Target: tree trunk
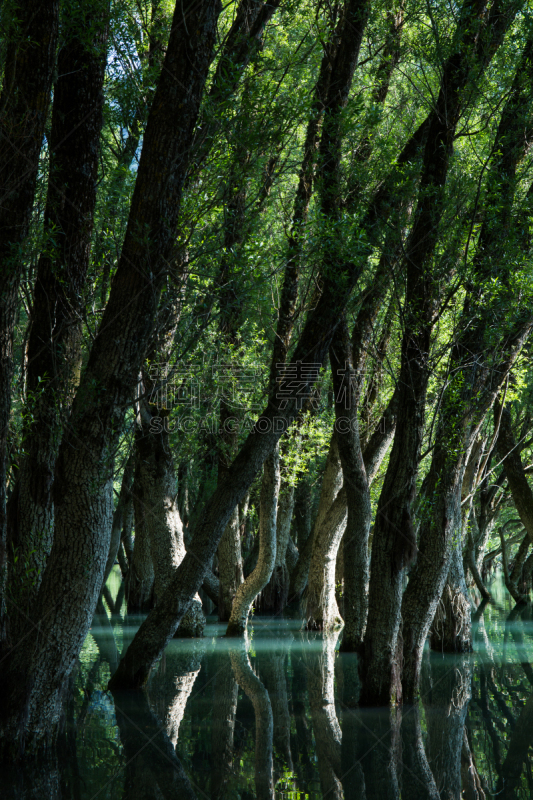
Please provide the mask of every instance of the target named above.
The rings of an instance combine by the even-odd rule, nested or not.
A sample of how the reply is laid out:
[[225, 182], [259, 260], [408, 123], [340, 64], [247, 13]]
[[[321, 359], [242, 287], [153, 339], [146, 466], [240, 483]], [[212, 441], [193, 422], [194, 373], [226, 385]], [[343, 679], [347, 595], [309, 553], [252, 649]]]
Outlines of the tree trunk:
[[499, 458], [503, 461], [503, 465], [511, 492], [514, 504], [531, 542], [533, 542], [533, 492], [529, 486], [515, 438], [512, 429], [512, 421], [509, 406], [502, 408], [497, 402], [494, 407], [496, 416], [501, 413], [499, 434], [496, 445]]
[[257, 565], [251, 574], [238, 589], [233, 602], [232, 610], [226, 634], [230, 636], [240, 636], [245, 633], [249, 613], [253, 603], [260, 592], [264, 589], [271, 577], [276, 557], [276, 529], [277, 507], [280, 483], [279, 445], [276, 445], [274, 451], [265, 462], [261, 491], [260, 506], [259, 552]]
[[[406, 262], [405, 327], [403, 337], [399, 384], [398, 423], [388, 468], [378, 506], [373, 537], [368, 621], [364, 645], [363, 680], [363, 703], [381, 704], [400, 699], [401, 693], [398, 645], [404, 567], [413, 559], [416, 545], [411, 508], [415, 492], [415, 483], [424, 425], [425, 401], [429, 371], [428, 357], [433, 320], [433, 307], [438, 298], [438, 282], [432, 274], [431, 261], [437, 241], [438, 228], [444, 205], [444, 189], [449, 167], [453, 141], [461, 107], [464, 87], [471, 78], [471, 69], [466, 67], [473, 57], [478, 59], [479, 69], [483, 70], [494, 51], [494, 32], [484, 19], [484, 6], [472, 7], [466, 2], [462, 8], [457, 27], [454, 50], [443, 67], [440, 90], [435, 110], [431, 112], [421, 180], [421, 193], [411, 230], [405, 246]], [[437, 591], [447, 564], [447, 556], [437, 561], [434, 579]], [[423, 600], [429, 610], [435, 601], [435, 592], [430, 592]], [[406, 640], [408, 652], [414, 644], [410, 633]], [[512, 18], [504, 15], [504, 28]], [[450, 520], [446, 517], [440, 522], [447, 527]], [[430, 615], [428, 609], [424, 625]]]
[[303, 545], [299, 547], [299, 558], [291, 576], [289, 592], [289, 599], [293, 601], [300, 598], [307, 584], [310, 566], [314, 550], [315, 537], [324, 524], [325, 519], [342, 485], [342, 470], [338, 452], [338, 448], [335, 434], [331, 439], [323, 477], [320, 498], [315, 522], [311, 533]]
[[290, 536], [290, 532], [295, 500], [295, 489], [293, 485], [286, 485], [281, 487], [279, 495], [276, 525], [276, 558], [274, 568], [269, 581], [262, 593], [260, 605], [260, 610], [264, 613], [280, 614], [286, 606], [288, 598], [290, 573], [287, 562], [287, 554]]
[[361, 448], [358, 416], [362, 377], [367, 345], [372, 332], [372, 324], [380, 304], [378, 299], [365, 307], [368, 313], [359, 315], [354, 333], [355, 339], [355, 364], [345, 319], [338, 327], [331, 346], [330, 355], [335, 395], [335, 412], [339, 451], [344, 480], [343, 487], [347, 504], [347, 523], [343, 538], [344, 617], [345, 625], [342, 644], [342, 650], [354, 650], [361, 645], [367, 617], [367, 587], [369, 575], [368, 562], [368, 543], [371, 520], [370, 490]]
[[[419, 673], [424, 642], [436, 612], [432, 638], [436, 648], [461, 652], [470, 649], [470, 608], [464, 577], [461, 549], [461, 491], [465, 466], [483, 420], [530, 330], [528, 315], [519, 314], [511, 325], [505, 321], [498, 345], [498, 369], [487, 357], [485, 334], [488, 322], [493, 325], [501, 312], [483, 296], [493, 278], [493, 260], [511, 207], [515, 187], [506, 180], [520, 159], [524, 144], [519, 121], [528, 102], [523, 92], [519, 70], [503, 114], [493, 150], [494, 174], [498, 191], [502, 192], [497, 217], [488, 216], [482, 227], [475, 259], [477, 283], [465, 300], [458, 337], [452, 353], [453, 374], [458, 376], [457, 388], [444, 396], [431, 469], [428, 497], [432, 497], [432, 514], [421, 526], [417, 564], [412, 572], [403, 602], [404, 688], [410, 700], [418, 690]], [[522, 57], [530, 60], [528, 44]], [[453, 531], [457, 531], [457, 541], [453, 542]]]
[[140, 454], [135, 447], [135, 468], [132, 492], [134, 516], [134, 526], [135, 534], [132, 557], [126, 581], [126, 598], [128, 613], [146, 612], [153, 606], [154, 596], [154, 570], [148, 531], [145, 521], [145, 516], [147, 501], [144, 497], [141, 473]]
[[[145, 407], [141, 412], [142, 424], [136, 432], [136, 446], [138, 450], [139, 480], [143, 505], [143, 521], [149, 541], [154, 574], [154, 583], [155, 605], [159, 601], [170, 583], [175, 571], [184, 558], [186, 553], [183, 535], [183, 528], [177, 504], [177, 490], [172, 453], [170, 447], [168, 429], [163, 425], [160, 432], [156, 432], [151, 428], [152, 418]], [[205, 623], [200, 597], [196, 595], [176, 632], [177, 636], [192, 637], [202, 636]]]
[[17, 300], [23, 264], [20, 251], [28, 234], [39, 163], [39, 158], [50, 100], [58, 37], [59, 0], [43, 0], [36, 8], [34, 4], [20, 3], [6, 15], [3, 23], [6, 42], [6, 55], [3, 67], [3, 84], [0, 102], [0, 179], [3, 197], [0, 213], [0, 269], [2, 276], [2, 289], [0, 297], [0, 601], [0, 644], [5, 640], [5, 593], [7, 573], [7, 547], [6, 494], [8, 471], [7, 452], [11, 405], [14, 335], [18, 304]]
[[431, 648], [437, 652], [460, 653], [472, 651], [470, 600], [464, 577], [461, 543], [460, 539], [453, 546], [447, 580], [435, 614], [431, 632]]
[[336, 601], [335, 586], [337, 553], [346, 525], [347, 514], [346, 493], [343, 487], [337, 496], [328, 513], [323, 520], [321, 526], [315, 530], [313, 551], [309, 573], [309, 580], [306, 597], [306, 629], [311, 630], [321, 630], [328, 631], [343, 625]]
[[110, 548], [104, 572], [103, 585], [104, 587], [115, 563], [119, 549], [124, 528], [127, 524], [128, 506], [131, 506], [131, 492], [133, 480], [134, 466], [134, 457], [133, 452], [129, 457], [127, 462], [124, 468], [120, 491], [116, 507], [113, 514], [113, 518], [110, 541]]
[[[106, 489], [125, 411], [133, 394], [154, 325], [157, 303], [174, 245], [181, 192], [190, 156], [190, 148], [202, 93], [212, 57], [220, 6], [217, 0], [205, 0], [199, 4], [177, 5], [165, 61], [148, 121], [121, 258], [113, 280], [111, 293], [73, 404], [70, 426], [61, 443], [57, 464], [54, 542], [41, 585], [32, 619], [42, 634], [13, 649], [1, 663], [2, 678], [12, 689], [3, 695], [1, 708], [2, 732], [13, 746], [37, 748], [55, 738], [59, 717], [60, 689], [69, 674], [86, 637], [99, 594], [109, 549], [111, 521]], [[23, 724], [19, 724], [21, 709], [27, 709]], [[178, 119], [174, 110], [182, 108]], [[77, 531], [74, 544], [71, 531]], [[189, 22], [183, 26], [184, 14]]]
[[27, 412], [22, 433], [24, 449], [19, 476], [17, 527], [11, 534], [17, 558], [12, 567], [12, 596], [17, 613], [12, 616], [12, 634], [17, 640], [26, 627], [26, 615], [35, 601], [53, 538], [54, 515], [52, 494], [56, 459], [63, 427], [79, 377], [81, 365], [82, 299], [90, 257], [100, 153], [100, 138], [103, 119], [103, 82], [106, 62], [109, 8], [107, 0], [99, 0], [90, 6], [78, 2], [62, 16], [62, 36], [64, 43], [59, 52], [52, 115], [49, 179], [43, 234], [49, 239], [39, 259], [35, 284], [27, 356]]

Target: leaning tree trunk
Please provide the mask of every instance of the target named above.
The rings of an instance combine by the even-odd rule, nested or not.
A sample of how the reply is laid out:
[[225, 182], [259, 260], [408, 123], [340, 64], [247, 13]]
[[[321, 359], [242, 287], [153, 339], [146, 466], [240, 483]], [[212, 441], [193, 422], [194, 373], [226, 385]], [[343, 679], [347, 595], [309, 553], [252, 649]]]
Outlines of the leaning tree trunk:
[[[440, 218], [444, 210], [446, 184], [455, 133], [463, 100], [463, 90], [473, 75], [466, 65], [478, 60], [478, 71], [482, 72], [494, 51], [494, 41], [503, 35], [500, 26], [497, 34], [485, 21], [484, 10], [481, 6], [474, 9], [465, 1], [459, 15], [453, 52], [443, 66], [440, 89], [435, 109], [431, 112], [420, 185], [421, 190], [412, 228], [405, 246], [406, 291], [404, 309], [405, 319], [399, 384], [398, 423], [390, 460], [378, 506], [373, 538], [369, 598], [369, 614], [364, 644], [363, 676], [363, 703], [384, 704], [401, 698], [399, 634], [404, 569], [414, 556], [416, 545], [411, 506], [416, 492], [415, 482], [424, 428], [425, 400], [429, 375], [429, 351], [439, 284], [433, 273], [432, 260], [436, 245]], [[503, 15], [498, 25], [508, 26], [514, 13]], [[447, 557], [438, 566], [438, 582], [446, 568]], [[431, 591], [424, 601], [429, 607], [434, 601], [435, 593]]]
[[[453, 384], [443, 400], [441, 419], [430, 473], [436, 493], [432, 519], [426, 520], [421, 529], [417, 564], [411, 574], [403, 605], [404, 671], [404, 688], [411, 699], [418, 690], [419, 673], [424, 642], [436, 612], [432, 638], [435, 648], [460, 652], [470, 649], [470, 607], [464, 577], [461, 549], [461, 487], [465, 466], [460, 462], [467, 457], [485, 416], [531, 330], [530, 310], [520, 311], [511, 323], [501, 318], [501, 298], [496, 307], [490, 293], [496, 262], [502, 270], [509, 270], [509, 259], [496, 259], [502, 230], [509, 230], [515, 185], [509, 178], [516, 168], [524, 149], [523, 115], [529, 104], [529, 88], [524, 90], [523, 71], [531, 68], [531, 41], [526, 47], [509, 98], [503, 113], [493, 150], [493, 179], [501, 195], [497, 215], [489, 214], [482, 227], [474, 262], [478, 280], [471, 294], [466, 296], [458, 339], [452, 355], [453, 372], [459, 381], [454, 397]], [[497, 366], [486, 358], [486, 328], [495, 324], [495, 319], [502, 319], [503, 328], [499, 342], [489, 349], [498, 353]], [[453, 530], [457, 530], [457, 540], [453, 542]], [[504, 273], [502, 277], [505, 283], [508, 276]]]
[[276, 530], [277, 508], [280, 482], [279, 445], [276, 445], [274, 451], [265, 462], [261, 491], [260, 505], [259, 550], [257, 565], [251, 574], [238, 589], [233, 602], [232, 610], [227, 630], [227, 636], [241, 636], [245, 633], [249, 613], [253, 603], [270, 579], [274, 567], [276, 555]]
[[354, 650], [361, 644], [366, 623], [367, 609], [367, 588], [369, 576], [368, 545], [371, 520], [371, 508], [369, 484], [361, 449], [358, 414], [361, 389], [361, 374], [364, 366], [366, 349], [372, 332], [372, 321], [380, 305], [376, 299], [366, 314], [360, 314], [354, 333], [357, 337], [354, 343], [355, 363], [352, 353], [346, 320], [339, 325], [331, 345], [330, 354], [335, 395], [335, 412], [339, 451], [344, 480], [343, 487], [347, 505], [347, 520], [343, 540], [343, 563], [345, 628], [342, 645], [343, 650]]

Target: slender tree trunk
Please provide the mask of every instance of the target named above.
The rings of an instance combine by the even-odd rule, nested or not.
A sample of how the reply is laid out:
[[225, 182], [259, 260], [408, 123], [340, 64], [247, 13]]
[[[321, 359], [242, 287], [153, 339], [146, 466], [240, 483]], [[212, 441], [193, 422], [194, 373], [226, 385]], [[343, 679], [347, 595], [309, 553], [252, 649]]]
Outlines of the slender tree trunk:
[[117, 558], [118, 553], [124, 528], [127, 524], [128, 506], [131, 507], [131, 492], [133, 480], [134, 466], [134, 456], [132, 452], [124, 468], [119, 497], [114, 512], [111, 532], [109, 553], [104, 572], [103, 585], [104, 587]]
[[261, 492], [260, 508], [259, 552], [257, 565], [251, 574], [238, 589], [234, 599], [226, 636], [241, 636], [245, 633], [249, 612], [258, 594], [264, 589], [271, 577], [276, 557], [276, 529], [277, 507], [280, 483], [279, 447], [277, 444], [274, 451], [265, 462]]
[[315, 534], [306, 598], [306, 626], [308, 630], [322, 630], [327, 631], [343, 625], [336, 601], [335, 586], [337, 553], [346, 525], [347, 514], [346, 493], [343, 487], [338, 494], [328, 513]]
[[135, 465], [134, 478], [132, 490], [135, 536], [130, 566], [126, 582], [126, 598], [128, 613], [146, 612], [153, 606], [154, 594], [154, 570], [148, 531], [145, 521], [145, 516], [148, 498], [144, 498], [141, 474], [140, 455], [136, 447], [135, 452]]
[[367, 616], [367, 588], [369, 575], [368, 562], [368, 543], [371, 520], [370, 491], [361, 446], [358, 415], [361, 384], [367, 341], [371, 333], [373, 317], [372, 312], [367, 319], [358, 319], [355, 362], [352, 355], [346, 321], [337, 328], [330, 351], [335, 397], [336, 427], [344, 480], [343, 487], [347, 504], [347, 525], [343, 540], [343, 562], [345, 627], [342, 644], [343, 650], [354, 650], [361, 645]]
[[293, 514], [295, 498], [295, 486], [281, 484], [278, 504], [276, 526], [276, 556], [274, 568], [270, 579], [262, 593], [260, 606], [262, 613], [269, 613], [278, 614], [282, 612], [287, 603], [289, 592], [289, 585], [290, 573], [287, 562], [287, 553], [289, 545], [290, 531]]
[[[363, 681], [363, 703], [368, 704], [384, 704], [401, 697], [398, 637], [401, 616], [402, 586], [405, 566], [413, 559], [416, 546], [411, 507], [415, 493], [415, 484], [424, 426], [425, 400], [429, 375], [429, 350], [438, 282], [432, 274], [431, 261], [437, 241], [438, 227], [444, 204], [444, 187], [448, 172], [453, 141], [461, 107], [463, 90], [472, 75], [469, 65], [474, 56], [482, 71], [494, 51], [494, 31], [486, 24], [484, 4], [472, 5], [464, 3], [458, 23], [454, 52], [443, 67], [440, 90], [435, 110], [431, 112], [422, 173], [420, 198], [406, 246], [406, 274], [405, 319], [399, 383], [398, 423], [388, 468], [378, 506], [373, 537], [368, 621], [364, 644]], [[436, 589], [448, 564], [445, 556], [438, 561]], [[432, 592], [423, 601], [430, 607], [436, 601]], [[504, 27], [509, 24], [510, 18], [505, 16]], [[410, 633], [408, 649], [413, 646]], [[450, 525], [446, 517], [443, 524]]]

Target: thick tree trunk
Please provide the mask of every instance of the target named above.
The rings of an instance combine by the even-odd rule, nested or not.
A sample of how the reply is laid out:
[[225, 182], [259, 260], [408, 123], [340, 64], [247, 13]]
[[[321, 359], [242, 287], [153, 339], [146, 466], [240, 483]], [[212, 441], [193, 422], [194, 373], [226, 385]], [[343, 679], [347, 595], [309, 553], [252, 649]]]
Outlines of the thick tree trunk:
[[103, 85], [107, 48], [108, 0], [99, 0], [89, 6], [79, 2], [62, 17], [62, 35], [64, 43], [59, 52], [52, 115], [48, 193], [45, 212], [44, 235], [50, 239], [40, 256], [35, 284], [27, 356], [27, 411], [22, 436], [24, 448], [19, 475], [17, 525], [11, 536], [16, 556], [10, 580], [15, 613], [11, 621], [12, 635], [16, 641], [26, 628], [26, 615], [35, 600], [53, 540], [54, 513], [52, 492], [56, 458], [66, 415], [79, 379], [81, 360], [82, 297], [90, 256], [100, 152], [100, 137], [103, 120]]
[[460, 539], [453, 544], [447, 579], [439, 602], [436, 609], [431, 631], [431, 648], [438, 652], [461, 653], [471, 651], [472, 647], [470, 600], [464, 577], [461, 541]]
[[3, 73], [3, 85], [0, 100], [0, 182], [3, 196], [0, 212], [0, 269], [2, 276], [2, 288], [0, 296], [0, 603], [0, 643], [5, 639], [5, 590], [7, 574], [7, 546], [6, 493], [8, 472], [7, 449], [11, 404], [14, 334], [18, 303], [17, 299], [22, 271], [21, 251], [28, 233], [44, 131], [50, 100], [58, 37], [59, 0], [43, 0], [37, 4], [19, 3], [5, 16], [3, 24], [7, 47]]
[[279, 448], [277, 444], [274, 451], [265, 462], [261, 491], [260, 506], [259, 552], [257, 564], [254, 570], [239, 588], [235, 596], [226, 635], [231, 636], [240, 636], [245, 633], [249, 612], [258, 594], [264, 589], [271, 577], [275, 562], [276, 554], [276, 529], [277, 507], [280, 483]]
[[[59, 719], [60, 689], [71, 670], [87, 634], [97, 600], [109, 551], [111, 521], [106, 489], [126, 407], [131, 399], [154, 325], [157, 303], [174, 245], [181, 192], [190, 156], [190, 148], [202, 93], [212, 57], [220, 6], [217, 0], [205, 0], [199, 4], [177, 5], [165, 61], [146, 129], [121, 259], [114, 277], [111, 293], [74, 401], [69, 429], [62, 441], [57, 464], [54, 542], [41, 585], [31, 622], [39, 627], [40, 635], [13, 649], [1, 664], [2, 679], [12, 690], [3, 694], [0, 714], [3, 734], [12, 746], [36, 748], [54, 739]], [[21, 725], [22, 709], [27, 709]]]

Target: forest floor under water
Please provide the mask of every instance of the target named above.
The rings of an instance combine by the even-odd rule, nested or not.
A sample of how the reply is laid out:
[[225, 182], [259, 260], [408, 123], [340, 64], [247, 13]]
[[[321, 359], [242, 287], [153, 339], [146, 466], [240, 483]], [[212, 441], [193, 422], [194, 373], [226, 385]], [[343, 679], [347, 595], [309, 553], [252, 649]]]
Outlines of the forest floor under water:
[[[142, 618], [96, 615], [71, 681], [59, 758], [57, 796], [69, 800], [157, 800], [161, 798], [231, 799], [272, 798], [384, 799], [389, 798], [529, 798], [533, 796], [533, 616], [530, 606], [513, 607], [500, 579], [495, 578], [490, 588], [495, 601], [473, 617], [473, 654], [454, 656], [425, 651], [419, 704], [399, 709], [358, 709], [353, 702], [358, 690], [356, 656], [338, 653], [340, 634], [327, 636], [303, 631], [301, 619], [252, 617], [246, 643], [223, 637], [226, 626], [209, 617], [202, 640], [173, 639], [151, 677], [146, 691], [131, 695], [111, 694], [105, 688], [123, 650], [132, 638]], [[28, 791], [30, 778], [20, 766], [10, 783], [10, 797], [40, 797], [40, 790]], [[117, 575], [111, 575], [109, 587], [115, 596]]]

